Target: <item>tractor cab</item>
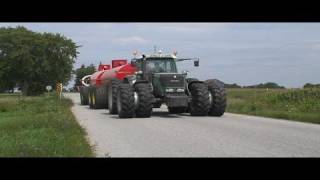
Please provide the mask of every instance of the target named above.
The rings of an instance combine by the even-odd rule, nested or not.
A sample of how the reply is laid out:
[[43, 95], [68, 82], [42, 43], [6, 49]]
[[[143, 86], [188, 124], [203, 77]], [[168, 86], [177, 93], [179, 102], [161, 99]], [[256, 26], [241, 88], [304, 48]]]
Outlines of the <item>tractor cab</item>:
[[137, 74], [137, 79], [145, 80], [152, 84], [155, 97], [162, 98], [171, 96], [173, 94], [177, 95], [180, 94], [184, 99], [180, 105], [185, 106], [187, 101], [185, 94], [185, 74], [179, 73], [176, 65], [177, 59], [175, 55], [165, 55], [160, 53], [158, 54], [146, 55], [142, 55], [142, 57], [137, 59], [133, 59], [132, 62], [138, 69]]

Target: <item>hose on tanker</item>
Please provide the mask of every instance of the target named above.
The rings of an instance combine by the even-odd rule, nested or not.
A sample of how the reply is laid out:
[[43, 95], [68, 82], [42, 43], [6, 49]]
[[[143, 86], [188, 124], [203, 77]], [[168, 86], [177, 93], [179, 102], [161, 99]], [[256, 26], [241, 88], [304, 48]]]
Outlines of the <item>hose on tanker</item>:
[[[87, 79], [91, 77], [91, 75], [86, 75], [88, 76], [84, 76], [81, 81], [82, 84], [87, 87], [91, 84], [87, 83], [88, 79], [86, 82], [86, 78]], [[89, 79], [89, 80], [90, 80], [91, 79]]]

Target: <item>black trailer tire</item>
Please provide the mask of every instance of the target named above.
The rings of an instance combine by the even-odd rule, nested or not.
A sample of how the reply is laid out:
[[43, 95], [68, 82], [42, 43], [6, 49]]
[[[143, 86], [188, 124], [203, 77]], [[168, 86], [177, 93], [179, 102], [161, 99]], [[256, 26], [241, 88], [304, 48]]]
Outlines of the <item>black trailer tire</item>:
[[224, 83], [216, 79], [210, 79], [205, 81], [206, 85], [207, 84], [209, 92], [211, 96], [211, 104], [208, 115], [209, 114], [211, 116], [221, 116], [224, 114], [226, 107], [227, 103], [226, 98], [226, 91], [224, 85]]
[[137, 102], [135, 113], [136, 113], [136, 117], [146, 118], [151, 116], [152, 114], [153, 105], [154, 101], [154, 96], [150, 84], [146, 83], [140, 83], [135, 85], [135, 92], [137, 93], [138, 99], [138, 104]]
[[107, 93], [108, 91], [108, 98], [107, 96], [108, 104], [109, 114], [115, 114], [119, 113], [117, 111], [117, 94], [118, 88], [121, 82], [119, 81], [121, 80], [116, 79], [112, 79], [108, 86]]
[[135, 112], [134, 97], [134, 91], [130, 84], [125, 83], [121, 83], [119, 86], [117, 94], [117, 109], [119, 117], [120, 118], [131, 118], [133, 117]]
[[186, 113], [187, 111], [187, 107], [168, 107], [168, 110], [170, 114], [177, 114]]
[[80, 87], [80, 95], [81, 105], [88, 105], [88, 87], [82, 86], [84, 87]]
[[95, 87], [90, 87], [90, 96], [89, 96], [91, 101], [91, 105], [90, 108], [93, 109], [97, 109], [97, 100], [96, 91]]
[[93, 108], [92, 103], [92, 99], [91, 95], [92, 91], [91, 93], [91, 87], [88, 87], [88, 100], [89, 108], [92, 109]]
[[95, 109], [106, 109], [107, 105], [107, 98], [106, 87], [102, 87], [96, 88], [96, 86], [93, 90], [94, 95], [95, 99]]
[[190, 112], [191, 116], [204, 116], [208, 115], [208, 112], [210, 107], [209, 94], [207, 86], [203, 83], [196, 82], [191, 84], [190, 83], [189, 90], [190, 90], [192, 99], [190, 103]]

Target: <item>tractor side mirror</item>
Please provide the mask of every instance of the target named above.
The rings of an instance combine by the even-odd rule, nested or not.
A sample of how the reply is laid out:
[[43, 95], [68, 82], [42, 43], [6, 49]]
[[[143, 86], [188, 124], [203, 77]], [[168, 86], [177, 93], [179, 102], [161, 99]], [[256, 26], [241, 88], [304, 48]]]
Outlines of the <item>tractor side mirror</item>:
[[199, 60], [195, 60], [194, 62], [194, 66], [197, 67], [199, 66]]

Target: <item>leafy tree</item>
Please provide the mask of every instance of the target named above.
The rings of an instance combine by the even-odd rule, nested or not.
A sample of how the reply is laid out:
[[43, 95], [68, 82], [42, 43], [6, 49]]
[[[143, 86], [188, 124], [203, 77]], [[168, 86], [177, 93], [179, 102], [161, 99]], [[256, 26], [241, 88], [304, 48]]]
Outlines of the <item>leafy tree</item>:
[[25, 95], [35, 95], [43, 93], [46, 85], [50, 85], [54, 87], [57, 82], [66, 83], [70, 80], [71, 76], [72, 68], [78, 53], [77, 50], [78, 46], [72, 40], [65, 37], [60, 34], [44, 33], [37, 33], [20, 26], [15, 28], [0, 28], [0, 84], [8, 85], [17, 84], [22, 87], [22, 90]]
[[225, 84], [225, 88], [240, 88], [242, 87], [235, 83], [231, 84]]
[[320, 88], [320, 84], [315, 84], [307, 83], [302, 87], [305, 88]]
[[247, 88], [263, 88], [278, 89], [283, 89], [286, 87], [278, 85], [277, 83], [272, 82], [268, 82], [266, 83], [261, 83], [257, 85], [247, 86], [244, 87]]
[[83, 65], [79, 68], [75, 70], [76, 77], [75, 82], [75, 88], [76, 86], [80, 86], [82, 85], [81, 80], [84, 76], [92, 74], [95, 72], [96, 72], [96, 67], [92, 64], [86, 67], [85, 65]]

